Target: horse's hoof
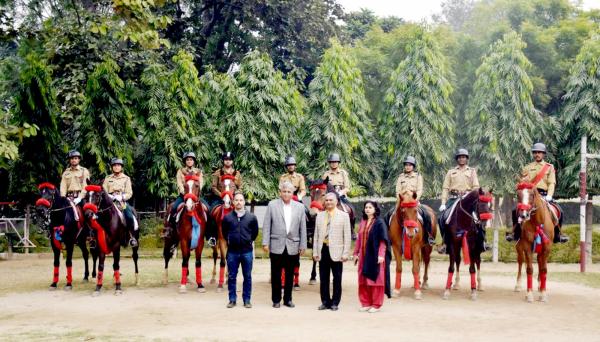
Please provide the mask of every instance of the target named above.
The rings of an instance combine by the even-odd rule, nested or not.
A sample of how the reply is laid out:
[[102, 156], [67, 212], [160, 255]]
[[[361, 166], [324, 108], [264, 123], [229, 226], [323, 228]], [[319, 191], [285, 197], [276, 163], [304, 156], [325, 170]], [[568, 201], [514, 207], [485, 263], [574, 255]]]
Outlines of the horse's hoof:
[[206, 288], [205, 288], [202, 286], [197, 288], [197, 292], [201, 293], [205, 293], [206, 292]]
[[483, 292], [485, 291], [482, 285], [478, 285], [477, 287], [477, 291]]
[[66, 291], [71, 291], [72, 289], [72, 285], [66, 285], [64, 289]]
[[296, 291], [300, 291], [301, 287], [300, 289], [300, 286], [297, 284], [293, 286], [293, 290]]
[[442, 297], [443, 300], [448, 300], [450, 297], [450, 290], [448, 289], [447, 288], [444, 292], [443, 296]]
[[460, 290], [460, 286], [457, 282], [456, 284], [453, 284], [452, 289], [455, 290]]
[[217, 288], [217, 293], [219, 293], [223, 292], [223, 286], [221, 285], [220, 284]]
[[533, 293], [532, 291], [528, 291], [528, 292], [526, 296], [526, 301], [529, 303], [533, 303], [534, 299]]
[[393, 297], [400, 297], [400, 289], [394, 289], [393, 292]]
[[87, 278], [83, 278], [83, 282], [86, 283], [90, 282], [89, 281], [89, 279]]
[[427, 282], [426, 282], [420, 287], [424, 290], [429, 290], [430, 288]]
[[420, 290], [416, 290], [414, 294], [414, 298], [417, 300], [422, 300], [422, 292]]
[[210, 284], [215, 284], [216, 282], [216, 278], [215, 280], [214, 278], [210, 280]]
[[135, 275], [135, 286], [138, 286], [139, 284], [139, 275], [137, 272]]
[[522, 286], [520, 285], [516, 285], [514, 289], [514, 292], [521, 292], [522, 290]]
[[548, 297], [545, 291], [542, 291], [539, 296], [538, 300], [541, 302], [545, 303], [548, 302]]
[[57, 285], [58, 284], [54, 283], [50, 285], [49, 288], [50, 291], [55, 291], [57, 289]]
[[308, 284], [311, 285], [315, 285], [317, 283], [316, 279], [310, 279]]
[[163, 285], [167, 285], [168, 283], [168, 278], [166, 275], [164, 278], [163, 276], [163, 282], [162, 280], [163, 284]]
[[92, 297], [96, 297], [100, 296], [101, 293], [100, 290], [96, 290], [92, 293]]
[[477, 294], [477, 290], [476, 289], [472, 289], [471, 292], [470, 298], [472, 301], [476, 301], [478, 296]]
[[116, 289], [118, 290], [115, 290], [114, 294], [115, 296], [119, 296], [123, 294], [123, 291], [120, 289]]
[[182, 294], [187, 292], [187, 290], [186, 285], [180, 285], [179, 289], [179, 293], [181, 293]]

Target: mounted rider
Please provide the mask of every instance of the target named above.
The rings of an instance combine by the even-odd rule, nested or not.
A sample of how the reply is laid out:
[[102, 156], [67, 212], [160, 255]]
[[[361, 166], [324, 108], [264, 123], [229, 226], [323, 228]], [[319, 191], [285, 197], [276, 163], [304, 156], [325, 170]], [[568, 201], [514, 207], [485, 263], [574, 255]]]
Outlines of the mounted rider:
[[216, 201], [217, 204], [223, 203], [222, 198], [222, 192], [226, 190], [224, 185], [223, 178], [225, 176], [233, 177], [233, 181], [235, 185], [236, 190], [241, 190], [242, 186], [242, 180], [241, 173], [233, 167], [234, 159], [234, 154], [228, 151], [223, 153], [222, 156], [223, 167], [217, 170], [212, 174], [212, 178], [211, 187], [213, 194], [219, 198]]
[[306, 195], [306, 186], [305, 177], [301, 174], [296, 171], [296, 161], [294, 157], [290, 155], [285, 158], [284, 165], [287, 172], [283, 174], [279, 177], [279, 185], [285, 181], [290, 182], [294, 187], [293, 199], [297, 201], [301, 202], [303, 197]]
[[[453, 167], [447, 172], [443, 183], [439, 220], [440, 231], [443, 241], [443, 245], [437, 250], [442, 253], [446, 250], [445, 241], [445, 221], [448, 216], [452, 214], [453, 206], [459, 198], [471, 191], [480, 187], [476, 168], [468, 167], [469, 155], [468, 149], [460, 148], [455, 152], [455, 159], [457, 166]], [[479, 228], [479, 233], [483, 239], [484, 243], [483, 249], [488, 250], [489, 248], [485, 242], [485, 230]]]
[[328, 156], [329, 169], [323, 174], [322, 179], [329, 178], [329, 184], [331, 184], [339, 196], [341, 201], [348, 204], [347, 193], [349, 192], [351, 185], [348, 172], [345, 170], [340, 168], [341, 159], [339, 153], [333, 153]]
[[185, 152], [182, 158], [184, 163], [184, 167], [180, 168], [177, 172], [176, 177], [176, 181], [178, 192], [178, 196], [172, 206], [169, 218], [169, 222], [173, 230], [176, 226], [176, 222], [177, 210], [180, 205], [184, 202], [185, 188], [185, 180], [186, 176], [197, 176], [199, 179], [200, 188], [203, 184], [203, 173], [201, 169], [194, 166], [197, 160], [194, 152]]
[[[563, 214], [562, 208], [554, 201], [553, 197], [556, 185], [556, 174], [553, 165], [544, 161], [547, 153], [546, 145], [538, 142], [533, 145], [531, 150], [534, 161], [526, 165], [521, 171], [520, 180], [523, 182], [532, 183], [533, 185], [544, 198], [549, 205], [554, 207], [558, 210], [559, 214], [556, 222], [554, 239], [554, 243], [564, 243], [569, 241], [569, 237], [561, 233]], [[516, 210], [513, 210], [513, 226], [514, 228], [512, 233], [507, 232], [506, 237], [507, 242], [516, 241], [520, 238], [521, 226], [516, 216]]]
[[79, 204], [84, 199], [86, 194], [85, 187], [90, 181], [90, 173], [86, 168], [79, 165], [81, 160], [81, 154], [76, 150], [72, 150], [68, 152], [67, 158], [69, 162], [69, 166], [62, 174], [60, 185], [60, 195], [68, 199], [74, 210], [75, 219], [79, 222], [78, 212], [74, 207]]
[[[419, 201], [423, 192], [423, 179], [422, 175], [415, 171], [417, 164], [415, 157], [411, 156], [407, 156], [404, 160], [404, 172], [399, 175], [396, 182], [396, 198], [398, 199], [401, 194], [407, 191], [410, 191], [417, 194], [417, 201]], [[435, 241], [432, 234], [432, 227], [431, 218], [427, 210], [426, 211], [423, 207], [419, 202], [419, 208], [418, 206], [419, 214], [423, 221], [423, 226], [428, 234], [428, 241], [430, 245], [434, 245]]]
[[122, 158], [111, 158], [111, 163], [112, 174], [106, 177], [102, 186], [105, 191], [113, 201], [116, 207], [121, 210], [124, 216], [126, 225], [130, 233], [129, 245], [133, 247], [138, 246], [138, 242], [134, 237], [134, 233], [138, 228], [138, 223], [131, 207], [127, 202], [133, 196], [131, 180], [130, 177], [124, 174], [122, 170], [124, 164]]

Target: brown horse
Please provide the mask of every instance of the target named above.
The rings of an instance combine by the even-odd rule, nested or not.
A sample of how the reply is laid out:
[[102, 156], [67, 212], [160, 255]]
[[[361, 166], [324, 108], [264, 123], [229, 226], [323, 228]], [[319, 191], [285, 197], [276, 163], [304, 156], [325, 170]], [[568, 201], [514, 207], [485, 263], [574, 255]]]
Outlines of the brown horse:
[[[45, 182], [38, 186], [41, 198], [36, 201], [36, 215], [40, 225], [47, 233], [50, 241], [54, 257], [53, 261], [54, 265], [53, 278], [50, 288], [52, 290], [56, 289], [59, 279], [60, 254], [64, 244], [66, 251], [66, 261], [67, 273], [65, 290], [72, 290], [72, 260], [74, 245], [78, 245], [81, 250], [85, 266], [84, 276], [83, 280], [88, 282], [89, 272], [88, 262], [89, 258], [89, 253], [86, 244], [86, 240], [88, 235], [88, 231], [83, 225], [83, 219], [81, 210], [79, 206], [73, 207], [67, 198], [61, 196], [58, 190], [53, 184]], [[93, 278], [95, 275], [95, 263], [96, 257], [92, 249], [92, 254], [94, 258], [94, 268], [92, 274]], [[79, 222], [75, 218], [75, 214], [74, 210], [78, 210]]]
[[[427, 241], [426, 233], [422, 222], [419, 218], [418, 210], [419, 204], [416, 193], [411, 191], [407, 191], [399, 195], [395, 210], [390, 219], [389, 233], [396, 262], [396, 276], [394, 294], [400, 295], [402, 266], [402, 256], [407, 260], [412, 260], [412, 271], [414, 279], [414, 297], [418, 300], [422, 299], [421, 287], [428, 290], [428, 272], [432, 247]], [[437, 227], [434, 211], [428, 206], [421, 206], [427, 211], [432, 219], [432, 236], [435, 238], [437, 234]], [[423, 279], [420, 283], [420, 272], [421, 260], [424, 265]]]
[[223, 218], [233, 210], [232, 203], [235, 191], [237, 190], [235, 183], [235, 177], [232, 175], [226, 174], [220, 177], [221, 189], [225, 189], [221, 193], [221, 199], [224, 203], [215, 205], [210, 211], [210, 215], [216, 227], [216, 234], [217, 242], [213, 249], [213, 267], [211, 284], [214, 280], [216, 275], [216, 263], [217, 257], [220, 257], [220, 261], [219, 278], [217, 290], [222, 291], [225, 280], [227, 247], [227, 241], [222, 230], [222, 224]]
[[460, 197], [444, 214], [450, 213], [450, 218], [443, 214], [437, 223], [445, 232], [443, 236], [449, 252], [449, 264], [446, 286], [442, 299], [449, 299], [456, 264], [456, 281], [453, 288], [458, 290], [460, 281], [459, 272], [462, 252], [465, 264], [469, 266], [469, 271], [471, 279], [471, 300], [477, 300], [477, 290], [482, 290], [480, 273], [481, 255], [483, 251], [483, 233], [488, 223], [493, 217], [491, 205], [493, 201], [492, 192], [480, 188], [471, 191]]
[[533, 274], [533, 254], [537, 252], [539, 290], [540, 294], [539, 301], [543, 302], [547, 301], [546, 285], [547, 275], [547, 265], [554, 237], [554, 227], [557, 223], [553, 221], [553, 217], [547, 204], [535, 187], [530, 183], [518, 183], [517, 190], [517, 196], [518, 200], [517, 209], [518, 220], [521, 222], [521, 235], [519, 240], [516, 245], [518, 268], [518, 272], [515, 291], [521, 291], [521, 279], [522, 263], [527, 262], [526, 272], [527, 274], [527, 293], [526, 298], [527, 302], [533, 302], [532, 278]]
[[[115, 288], [115, 294], [118, 295], [122, 294], [120, 266], [120, 250], [121, 246], [128, 246], [127, 242], [132, 236], [139, 241], [139, 230], [134, 230], [132, 234], [127, 226], [123, 214], [106, 192], [98, 185], [88, 185], [86, 188], [86, 198], [87, 202], [83, 208], [85, 223], [95, 234], [99, 256], [98, 271], [96, 288], [94, 292], [94, 296], [99, 296], [103, 283], [103, 272], [106, 255], [113, 254], [113, 265]], [[132, 258], [134, 262], [135, 272], [135, 284], [137, 285], [139, 281], [138, 258], [138, 253], [139, 245], [132, 248]]]

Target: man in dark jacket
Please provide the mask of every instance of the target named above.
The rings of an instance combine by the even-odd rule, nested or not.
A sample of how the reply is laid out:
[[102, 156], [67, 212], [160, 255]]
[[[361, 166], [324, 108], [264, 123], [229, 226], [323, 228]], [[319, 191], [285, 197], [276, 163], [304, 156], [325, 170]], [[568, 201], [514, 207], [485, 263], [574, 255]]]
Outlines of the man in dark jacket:
[[229, 302], [227, 307], [232, 308], [236, 306], [236, 282], [238, 270], [241, 263], [243, 276], [243, 299], [245, 308], [252, 308], [250, 300], [251, 296], [251, 275], [253, 260], [253, 243], [258, 234], [258, 225], [256, 216], [245, 210], [245, 199], [243, 193], [237, 191], [233, 198], [234, 211], [226, 215], [223, 220], [222, 225], [223, 233], [227, 240], [228, 245], [227, 256]]

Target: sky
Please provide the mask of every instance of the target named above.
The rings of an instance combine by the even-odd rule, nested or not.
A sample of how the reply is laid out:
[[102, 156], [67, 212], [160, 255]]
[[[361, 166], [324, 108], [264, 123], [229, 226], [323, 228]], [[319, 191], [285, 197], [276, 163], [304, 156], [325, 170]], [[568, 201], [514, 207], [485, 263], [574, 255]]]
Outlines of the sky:
[[[418, 22], [424, 18], [429, 19], [432, 14], [441, 12], [441, 4], [443, 0], [359, 0], [336, 0], [348, 11], [355, 11], [361, 8], [367, 8], [373, 11], [377, 15], [382, 17], [391, 15], [403, 18], [406, 20]], [[600, 8], [600, 0], [583, 0], [583, 9]]]

